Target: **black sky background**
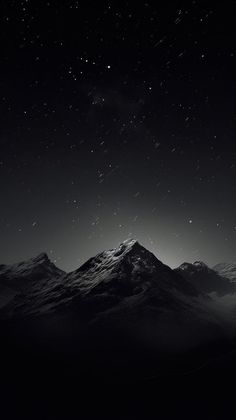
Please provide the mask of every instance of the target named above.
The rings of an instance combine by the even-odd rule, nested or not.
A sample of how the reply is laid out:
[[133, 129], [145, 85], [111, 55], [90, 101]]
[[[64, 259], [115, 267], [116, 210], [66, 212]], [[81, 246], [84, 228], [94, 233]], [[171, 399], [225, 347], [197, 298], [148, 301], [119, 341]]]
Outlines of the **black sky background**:
[[0, 88], [1, 123], [0, 130], [0, 263], [10, 263], [25, 259], [44, 251], [63, 269], [72, 270], [97, 252], [117, 245], [128, 237], [134, 237], [169, 265], [176, 266], [184, 261], [203, 260], [211, 265], [223, 261], [235, 261], [236, 237], [235, 156], [236, 91], [235, 74], [236, 39], [235, 34], [235, 2], [168, 1], [162, 2], [57, 1], [1, 1], [0, 26], [1, 49]]

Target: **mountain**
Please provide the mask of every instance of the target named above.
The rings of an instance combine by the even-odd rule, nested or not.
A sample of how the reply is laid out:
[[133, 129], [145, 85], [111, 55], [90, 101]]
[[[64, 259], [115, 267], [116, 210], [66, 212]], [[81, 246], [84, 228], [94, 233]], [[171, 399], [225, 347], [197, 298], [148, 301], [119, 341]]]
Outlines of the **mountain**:
[[[138, 334], [149, 334], [152, 340], [154, 335], [157, 341], [165, 340], [166, 336], [179, 335], [179, 342], [181, 334], [191, 335], [192, 325], [198, 325], [198, 332], [210, 323], [213, 331], [218, 321], [209, 313], [203, 293], [193, 282], [181, 275], [183, 270], [176, 271], [165, 265], [135, 240], [126, 240], [116, 248], [99, 253], [73, 272], [65, 274], [56, 268], [44, 254], [25, 263], [17, 264], [7, 268], [3, 267], [1, 272], [5, 272], [5, 284], [14, 284], [13, 290], [15, 294], [5, 305], [2, 311], [2, 316], [18, 319], [23, 318], [38, 318], [47, 316], [49, 320], [61, 318], [78, 329], [78, 325], [94, 325], [98, 328], [105, 327], [138, 330]], [[22, 281], [24, 285], [20, 290], [15, 288], [15, 284], [19, 285]], [[195, 338], [198, 333], [194, 332]]]
[[213, 267], [213, 270], [217, 272], [220, 276], [228, 279], [232, 282], [236, 282], [236, 264], [234, 263], [219, 263]]
[[[22, 346], [21, 354], [25, 355], [25, 348], [38, 359], [44, 354], [51, 354], [49, 366], [56, 361], [60, 354], [63, 365], [70, 366], [73, 372], [79, 367], [85, 374], [93, 366], [99, 367], [100, 371], [109, 370], [109, 366], [116, 366], [116, 371], [125, 366], [136, 370], [136, 362], [153, 370], [153, 363], [169, 354], [174, 354], [217, 339], [225, 334], [224, 330], [225, 322], [218, 313], [211, 300], [205, 293], [206, 287], [200, 288], [200, 283], [196, 283], [191, 276], [186, 275], [191, 265], [174, 270], [164, 264], [154, 255], [135, 240], [127, 240], [114, 249], [102, 252], [91, 258], [75, 271], [65, 274], [53, 264], [45, 253], [24, 262], [6, 266], [0, 266], [0, 294], [1, 298], [0, 321], [7, 345], [6, 352], [17, 343], [18, 347]], [[206, 266], [194, 263], [194, 270], [210, 273]]]
[[207, 293], [215, 292], [220, 295], [231, 293], [236, 293], [236, 288], [228, 279], [224, 277], [218, 272], [214, 269], [209, 268], [205, 263], [200, 261], [197, 261], [193, 263], [184, 263], [178, 267], [175, 271], [180, 274], [200, 291]]
[[115, 307], [125, 301], [133, 304], [142, 297], [148, 297], [154, 301], [156, 295], [157, 304], [163, 298], [169, 305], [173, 298], [174, 293], [177, 301], [177, 295], [197, 296], [198, 292], [189, 282], [161, 262], [151, 253], [134, 240], [126, 240], [117, 248], [102, 252], [90, 259], [78, 269], [70, 273], [66, 274], [57, 268], [48, 258], [46, 254], [42, 254], [26, 262], [12, 265], [12, 266], [0, 266], [0, 283], [6, 287], [12, 288], [14, 292], [21, 291], [20, 295], [6, 308], [20, 315], [28, 313], [33, 314], [58, 311], [71, 311], [85, 315], [90, 318], [99, 313]]
[[42, 253], [26, 261], [10, 265], [0, 265], [0, 282], [4, 279], [8, 281], [13, 282], [17, 285], [17, 281], [19, 286], [23, 283], [21, 282], [25, 283], [28, 281], [40, 280], [44, 279], [62, 275], [64, 272], [54, 265], [49, 258], [46, 253]]
[[17, 296], [21, 295], [22, 297], [26, 294], [30, 293], [30, 291], [44, 288], [47, 283], [58, 278], [65, 273], [57, 267], [51, 262], [46, 253], [42, 253], [26, 261], [10, 265], [0, 265], [0, 308], [4, 306], [14, 299]]
[[92, 301], [92, 306], [99, 310], [99, 302], [102, 301], [102, 309], [118, 303], [125, 299], [127, 300], [132, 297], [132, 299], [149, 294], [154, 291], [158, 296], [158, 300], [162, 296], [175, 294], [179, 293], [189, 296], [197, 296], [199, 292], [186, 280], [160, 261], [150, 252], [134, 240], [126, 240], [117, 248], [103, 252], [90, 259], [78, 269], [73, 272], [66, 275], [64, 280], [67, 286], [73, 289], [77, 288], [82, 299], [86, 302]]

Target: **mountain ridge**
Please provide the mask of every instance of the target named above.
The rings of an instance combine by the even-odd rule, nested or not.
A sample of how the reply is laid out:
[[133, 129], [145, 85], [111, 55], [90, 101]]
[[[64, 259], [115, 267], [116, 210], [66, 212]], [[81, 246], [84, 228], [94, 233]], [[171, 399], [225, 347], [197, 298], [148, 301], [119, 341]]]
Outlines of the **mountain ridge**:
[[[167, 311], [172, 318], [178, 307], [179, 313], [187, 307], [193, 309], [198, 299], [205, 299], [208, 293], [212, 291], [214, 283], [222, 293], [229, 292], [228, 282], [202, 262], [184, 263], [177, 269], [172, 269], [163, 263], [151, 252], [144, 247], [135, 239], [127, 239], [115, 248], [101, 252], [92, 257], [75, 270], [68, 273], [63, 272], [51, 261], [46, 253], [41, 253], [24, 262], [14, 264], [10, 266], [4, 265], [0, 266], [0, 305], [5, 313], [11, 316], [38, 316], [56, 313], [66, 314], [70, 313], [90, 320], [103, 314], [120, 313], [122, 307], [129, 311], [147, 311], [156, 315]], [[209, 277], [202, 279], [203, 274]]]
[[[69, 273], [62, 272], [51, 262], [46, 254], [42, 253], [26, 262], [15, 264], [8, 273], [8, 277], [4, 279], [4, 265], [0, 274], [0, 319], [2, 323], [10, 321], [19, 331], [24, 330], [25, 336], [34, 337], [35, 342], [45, 343], [46, 352], [49, 345], [55, 351], [62, 346], [67, 353], [68, 343], [72, 343], [69, 351], [84, 354], [81, 345], [87, 355], [87, 349], [94, 354], [94, 350], [104, 346], [108, 351], [125, 346], [126, 339], [136, 355], [136, 340], [143, 346], [165, 354], [165, 351], [172, 352], [178, 349], [192, 348], [202, 342], [208, 342], [225, 335], [225, 320], [218, 312], [211, 297], [193, 281], [164, 264], [152, 253], [135, 240], [130, 239], [121, 243], [118, 247], [99, 253], [88, 260], [77, 269]], [[192, 266], [196, 270], [208, 272], [208, 267], [199, 262]], [[123, 349], [119, 355], [122, 359]]]
[[[121, 243], [118, 247], [99, 253], [88, 260], [77, 269], [69, 273], [64, 273], [53, 264], [45, 253], [41, 253], [25, 262], [12, 265], [6, 272], [5, 284], [8, 280], [15, 286], [16, 282], [21, 283], [22, 279], [28, 284], [25, 290], [20, 290], [22, 296], [17, 299], [13, 298], [12, 307], [13, 312], [23, 311], [33, 313], [55, 310], [73, 307], [73, 310], [78, 311], [86, 306], [86, 311], [104, 311], [130, 297], [137, 299], [142, 295], [146, 296], [152, 292], [159, 296], [170, 295], [174, 293], [195, 297], [199, 294], [192, 285], [181, 276], [163, 263], [152, 253], [142, 246], [137, 240], [130, 239]], [[0, 274], [0, 283], [4, 276], [4, 268]]]

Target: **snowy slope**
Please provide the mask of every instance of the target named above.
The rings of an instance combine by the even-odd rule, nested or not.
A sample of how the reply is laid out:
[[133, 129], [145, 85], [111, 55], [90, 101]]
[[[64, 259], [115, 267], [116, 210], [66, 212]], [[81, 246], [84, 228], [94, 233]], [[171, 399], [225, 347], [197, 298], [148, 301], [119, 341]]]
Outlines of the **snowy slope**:
[[13, 283], [17, 286], [22, 284], [21, 280], [24, 280], [24, 284], [28, 281], [40, 280], [62, 275], [64, 272], [57, 267], [51, 262], [46, 253], [42, 253], [26, 261], [10, 265], [0, 265], [0, 281], [6, 280]]
[[42, 253], [26, 261], [10, 265], [0, 265], [0, 308], [8, 304], [15, 299], [15, 302], [21, 300], [23, 305], [24, 298], [27, 302], [27, 300], [33, 292], [41, 291], [50, 286], [48, 285], [53, 283], [65, 273], [53, 264], [45, 253]]
[[219, 275], [228, 279], [233, 282], [236, 282], [236, 264], [234, 263], [219, 263], [213, 267], [213, 271], [214, 269]]
[[118, 296], [128, 296], [153, 287], [161, 289], [173, 288], [179, 290], [184, 293], [192, 295], [196, 294], [196, 290], [186, 281], [167, 266], [160, 261], [150, 252], [143, 247], [135, 240], [126, 240], [119, 247], [108, 251], [104, 251], [88, 261], [77, 270], [67, 275], [66, 278], [67, 284], [75, 286], [76, 285], [84, 296], [90, 294], [104, 291], [114, 293]]

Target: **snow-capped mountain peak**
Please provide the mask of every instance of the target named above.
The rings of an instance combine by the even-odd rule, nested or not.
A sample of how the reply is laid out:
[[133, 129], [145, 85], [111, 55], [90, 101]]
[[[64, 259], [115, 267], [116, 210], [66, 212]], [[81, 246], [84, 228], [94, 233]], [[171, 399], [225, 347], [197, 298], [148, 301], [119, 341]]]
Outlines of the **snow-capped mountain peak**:
[[114, 257], [114, 259], [117, 259], [119, 257], [124, 257], [128, 252], [137, 250], [143, 247], [138, 243], [138, 241], [134, 239], [128, 239], [124, 241], [119, 245], [119, 246], [110, 250], [104, 252], [103, 254], [109, 256]]
[[107, 251], [104, 251], [102, 254], [106, 257], [112, 258], [114, 263], [117, 262], [117, 263], [122, 260], [129, 257], [130, 259], [132, 256], [132, 261], [137, 263], [138, 261], [148, 259], [149, 264], [154, 262], [155, 260], [155, 263], [160, 262], [154, 255], [140, 244], [137, 240], [133, 239], [128, 239], [124, 241], [117, 247]]
[[133, 239], [128, 239], [115, 248], [102, 252], [91, 258], [79, 268], [73, 272], [65, 276], [65, 282], [70, 287], [77, 287], [82, 295], [95, 294], [103, 292], [117, 296], [130, 296], [137, 293], [154, 288], [164, 289], [168, 291], [174, 288], [183, 291], [188, 294], [195, 294], [194, 288], [180, 276], [168, 267], [158, 260], [156, 256], [145, 248], [137, 241]]

